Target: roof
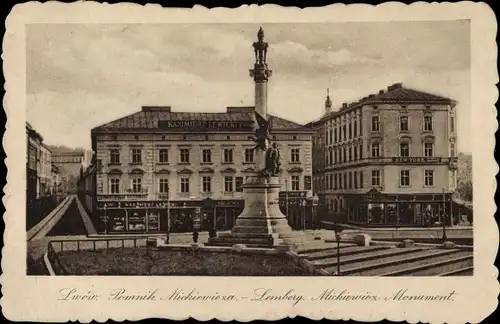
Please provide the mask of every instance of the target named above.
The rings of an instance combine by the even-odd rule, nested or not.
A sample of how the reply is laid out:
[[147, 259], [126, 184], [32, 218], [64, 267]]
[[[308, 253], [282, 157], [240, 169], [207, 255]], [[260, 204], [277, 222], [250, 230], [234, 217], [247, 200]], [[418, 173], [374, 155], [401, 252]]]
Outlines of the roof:
[[26, 122], [26, 129], [30, 137], [34, 138], [38, 138], [41, 142], [44, 140], [41, 134], [36, 131], [32, 126], [30, 123]]
[[351, 104], [344, 103], [340, 109], [322, 117], [318, 122], [333, 115], [339, 114], [345, 110], [366, 105], [389, 104], [399, 104], [403, 105], [408, 104], [421, 104], [430, 105], [434, 104], [451, 105], [457, 104], [454, 100], [433, 94], [403, 87], [403, 83], [396, 83], [387, 87], [387, 90], [381, 90], [376, 94], [371, 94], [357, 101], [350, 103]]
[[[172, 112], [169, 107], [144, 107], [141, 111], [134, 113], [118, 119], [99, 126], [92, 129], [92, 132], [122, 130], [133, 130], [158, 129], [159, 121], [205, 121], [228, 122], [253, 122], [255, 107], [228, 107], [226, 112], [222, 113], [176, 112]], [[276, 116], [268, 115], [271, 130], [280, 130], [301, 129], [302, 125], [293, 122]]]

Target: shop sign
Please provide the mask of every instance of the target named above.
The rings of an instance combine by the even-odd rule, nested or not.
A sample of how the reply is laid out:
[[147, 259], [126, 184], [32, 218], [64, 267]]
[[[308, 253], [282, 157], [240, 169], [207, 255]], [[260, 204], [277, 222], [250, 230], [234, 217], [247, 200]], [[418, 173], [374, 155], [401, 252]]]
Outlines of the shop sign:
[[305, 198], [307, 195], [307, 191], [280, 191], [279, 196], [280, 198], [284, 198], [288, 197], [289, 199], [292, 198]]
[[244, 200], [219, 200], [217, 201], [216, 202], [216, 206], [221, 207], [238, 207], [244, 204]]
[[206, 120], [165, 120], [161, 121], [158, 121], [158, 128], [177, 129], [183, 129], [206, 130], [210, 129], [213, 130], [227, 129], [236, 130], [252, 130], [254, 124], [252, 120], [240, 121], [228, 121]]
[[166, 201], [128, 201], [130, 202], [122, 201], [108, 201], [104, 202], [97, 202], [97, 209], [114, 209], [121, 208], [125, 209], [132, 208], [141, 208], [145, 209], [150, 208], [166, 208], [167, 206]]
[[392, 157], [392, 161], [393, 163], [404, 164], [433, 164], [442, 162], [440, 157]]

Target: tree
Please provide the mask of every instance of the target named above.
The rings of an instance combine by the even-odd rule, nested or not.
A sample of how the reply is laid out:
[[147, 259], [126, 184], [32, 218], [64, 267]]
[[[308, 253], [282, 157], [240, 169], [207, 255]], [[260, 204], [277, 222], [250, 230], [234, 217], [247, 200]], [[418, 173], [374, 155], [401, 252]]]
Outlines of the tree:
[[462, 181], [458, 184], [457, 191], [461, 199], [462, 199], [466, 201], [472, 201], [473, 199], [473, 190], [472, 181], [470, 180], [465, 180], [467, 181]]

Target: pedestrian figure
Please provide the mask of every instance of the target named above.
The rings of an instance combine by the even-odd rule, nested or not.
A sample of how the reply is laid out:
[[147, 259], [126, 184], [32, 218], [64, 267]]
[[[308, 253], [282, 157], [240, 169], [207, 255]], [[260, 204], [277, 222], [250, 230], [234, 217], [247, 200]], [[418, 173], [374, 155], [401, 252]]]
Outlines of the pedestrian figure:
[[270, 247], [274, 246], [274, 239], [271, 233], [270, 235], [269, 233], [268, 238], [268, 243]]
[[193, 234], [192, 233], [194, 243], [197, 243], [198, 241], [199, 235], [198, 231], [194, 231]]

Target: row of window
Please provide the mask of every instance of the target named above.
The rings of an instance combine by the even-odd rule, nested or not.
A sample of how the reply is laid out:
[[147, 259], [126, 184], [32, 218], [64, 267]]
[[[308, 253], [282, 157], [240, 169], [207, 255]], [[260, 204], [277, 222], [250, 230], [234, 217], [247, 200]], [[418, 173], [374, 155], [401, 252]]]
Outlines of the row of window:
[[[225, 176], [223, 178], [224, 188], [224, 192], [242, 192], [243, 177]], [[143, 178], [138, 177], [130, 179], [130, 188], [133, 193], [138, 193], [143, 192]], [[203, 193], [208, 193], [212, 192], [212, 184], [213, 178], [210, 176], [201, 176], [201, 188]], [[109, 183], [110, 185], [109, 192], [113, 194], [121, 193], [121, 178], [111, 178]], [[182, 177], [180, 180], [180, 193], [190, 193], [191, 178], [187, 177]], [[169, 183], [167, 178], [161, 178], [158, 182], [158, 193], [169, 193]]]
[[327, 131], [327, 145], [331, 144], [345, 141], [362, 136], [362, 127], [358, 127], [358, 125], [362, 125], [360, 121], [359, 124], [357, 119], [355, 119], [350, 121], [347, 125], [345, 124], [341, 126], [331, 129]]
[[[346, 124], [339, 126], [327, 131], [327, 144], [333, 144], [345, 141], [350, 140], [359, 136], [362, 136], [362, 127], [358, 127], [358, 121], [359, 120], [355, 119]], [[428, 132], [433, 132], [433, 115], [425, 115], [423, 118], [423, 131]], [[401, 115], [399, 119], [399, 128], [401, 132], [409, 132], [409, 116], [405, 115]], [[380, 132], [380, 117], [376, 115], [372, 116], [371, 127], [371, 132]], [[454, 116], [450, 116], [450, 131], [454, 133]]]
[[355, 171], [351, 172], [331, 174], [326, 176], [326, 187], [328, 190], [333, 189], [335, 190], [340, 189], [358, 189], [363, 188], [364, 181], [363, 178], [363, 171]]
[[[433, 130], [433, 116], [429, 114], [428, 115], [424, 115], [423, 120], [423, 131], [426, 132], [432, 132]], [[409, 117], [405, 115], [401, 115], [403, 116], [400, 116], [399, 124], [399, 128], [401, 132], [408, 132], [409, 130]], [[380, 117], [377, 115], [373, 116], [372, 115], [371, 131], [374, 132], [379, 132], [380, 130]]]
[[[326, 177], [326, 186], [327, 190], [331, 189], [335, 190], [350, 189], [359, 189], [363, 188], [363, 171], [355, 171], [351, 172], [331, 174]], [[410, 171], [409, 169], [400, 170], [399, 183], [400, 187], [407, 187], [411, 186]], [[434, 187], [434, 170], [424, 170], [424, 186], [429, 187]], [[381, 186], [381, 170], [371, 170], [371, 186]]]
[[[189, 148], [179, 148], [179, 162], [185, 164], [190, 163], [191, 157], [191, 153]], [[134, 148], [131, 150], [132, 156], [132, 164], [141, 164], [143, 161], [143, 150], [138, 148]], [[161, 163], [169, 163], [169, 149], [163, 148], [158, 150], [157, 162]], [[225, 148], [223, 151], [223, 163], [234, 163], [234, 149], [230, 148]], [[120, 152], [118, 149], [110, 149], [110, 164], [114, 164], [116, 165], [121, 163]], [[212, 163], [212, 149], [202, 149], [201, 154], [201, 163]], [[300, 148], [292, 148], [290, 151], [290, 162], [295, 163], [300, 163]], [[254, 163], [254, 149], [244, 149], [244, 163]]]
[[[228, 193], [233, 192], [242, 192], [243, 177], [223, 176], [224, 192]], [[212, 191], [213, 176], [201, 176], [201, 191], [204, 193], [211, 193]], [[109, 193], [116, 194], [121, 192], [121, 179], [117, 177], [109, 179]], [[141, 177], [135, 177], [130, 180], [130, 188], [133, 193], [138, 193], [143, 192], [142, 179]], [[191, 177], [182, 177], [180, 180], [180, 193], [190, 193]], [[169, 183], [167, 178], [160, 178], [158, 182], [158, 193], [169, 193]], [[291, 190], [296, 191], [300, 190], [300, 175], [291, 175]]]

